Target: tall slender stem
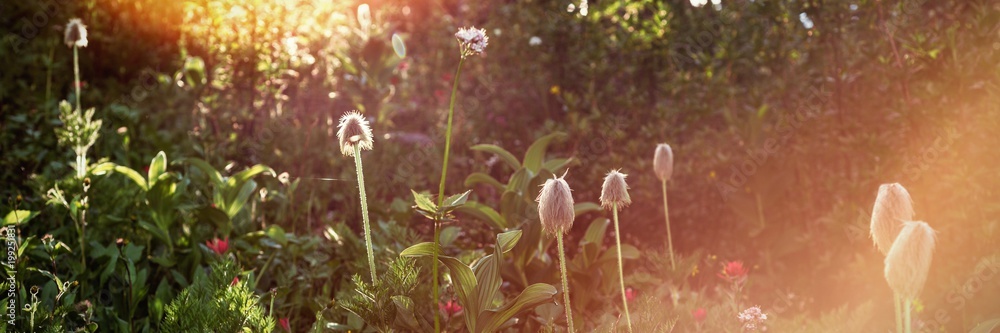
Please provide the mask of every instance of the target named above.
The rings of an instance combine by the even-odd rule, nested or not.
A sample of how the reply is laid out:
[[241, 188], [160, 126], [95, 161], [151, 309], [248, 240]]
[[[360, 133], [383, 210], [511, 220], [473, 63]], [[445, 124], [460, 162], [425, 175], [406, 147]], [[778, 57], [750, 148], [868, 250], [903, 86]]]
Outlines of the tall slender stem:
[[[445, 148], [443, 156], [442, 170], [439, 184], [438, 199], [438, 207], [442, 204], [445, 197], [445, 188], [448, 164], [450, 152], [450, 147], [454, 110], [455, 103], [457, 95], [457, 88], [462, 67], [466, 57], [462, 56], [458, 65], [454, 79], [453, 86], [450, 99], [448, 117], [447, 119]], [[439, 274], [438, 251], [433, 251], [432, 266], [432, 273], [433, 277], [432, 288], [433, 302], [436, 304], [439, 300], [439, 291], [438, 280]], [[440, 233], [439, 226], [439, 220], [434, 220], [434, 238], [433, 240], [435, 245], [439, 244], [439, 237]], [[435, 312], [434, 319], [435, 332], [440, 332], [440, 320], [439, 315]]]
[[371, 235], [371, 230], [369, 222], [367, 203], [361, 158], [361, 148], [359, 144], [354, 144], [354, 153], [356, 168], [363, 220], [365, 238], [367, 250], [367, 255], [373, 285], [376, 281], [376, 272]]
[[674, 253], [672, 245], [672, 240], [670, 224], [668, 205], [667, 188], [667, 183], [664, 179], [662, 182], [662, 188], [663, 200], [664, 212], [666, 223], [666, 227], [668, 238], [668, 245], [670, 256], [672, 270], [676, 270], [676, 267]]
[[78, 61], [78, 46], [73, 45], [74, 59], [74, 69], [75, 79], [74, 84], [75, 90], [76, 108], [78, 112], [82, 112], [81, 104], [80, 99], [80, 77]]
[[628, 302], [624, 280], [623, 267], [623, 261], [621, 247], [618, 213], [617, 205], [615, 202], [612, 207], [615, 229], [616, 246], [618, 261], [618, 268], [622, 298], [626, 320], [628, 325], [629, 332], [632, 332], [632, 324], [630, 319], [630, 315], [628, 307]]
[[912, 300], [906, 299], [903, 303], [904, 321], [905, 333], [912, 333], [912, 321], [911, 316]]
[[895, 312], [896, 328], [895, 332], [899, 333], [903, 333], [902, 315], [901, 310], [901, 299], [898, 293], [894, 292], [894, 306]]
[[574, 333], [575, 331], [575, 326], [573, 322], [567, 274], [565, 253], [563, 241], [563, 235], [561, 231], [556, 233], [559, 255], [561, 276], [561, 280], [563, 291], [564, 306], [567, 320], [567, 328], [569, 332]]

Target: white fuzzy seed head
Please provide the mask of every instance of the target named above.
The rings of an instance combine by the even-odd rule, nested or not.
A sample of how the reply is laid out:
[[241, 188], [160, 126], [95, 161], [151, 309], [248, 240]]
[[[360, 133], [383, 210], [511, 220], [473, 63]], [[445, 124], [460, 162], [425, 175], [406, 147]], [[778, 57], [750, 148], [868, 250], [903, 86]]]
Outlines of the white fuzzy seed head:
[[67, 23], [64, 35], [64, 41], [67, 46], [71, 48], [75, 46], [78, 47], [88, 47], [87, 28], [79, 18], [73, 18]]
[[354, 156], [355, 145], [359, 146], [362, 150], [371, 150], [373, 147], [373, 139], [372, 132], [367, 119], [361, 114], [356, 111], [352, 111], [345, 114], [340, 118], [339, 127], [337, 134], [341, 152], [346, 156]]
[[540, 222], [544, 230], [552, 235], [559, 233], [564, 233], [571, 229], [575, 218], [574, 206], [574, 202], [569, 185], [564, 179], [565, 175], [561, 177], [546, 180], [537, 198]]
[[619, 170], [611, 170], [606, 176], [602, 188], [600, 199], [603, 208], [608, 209], [615, 207], [619, 210], [623, 207], [628, 206], [631, 202], [630, 196], [628, 192], [628, 186], [625, 180], [627, 175], [619, 172]]
[[884, 274], [889, 286], [905, 300], [913, 300], [917, 298], [925, 285], [932, 259], [935, 243], [935, 232], [927, 223], [919, 221], [910, 221], [904, 223], [899, 235], [892, 245], [885, 259], [885, 265]]
[[893, 243], [900, 231], [904, 222], [913, 220], [914, 214], [911, 197], [905, 188], [901, 185], [897, 183], [880, 185], [873, 209], [871, 218], [870, 229], [870, 235], [879, 251], [884, 255], [888, 252]]
[[673, 155], [671, 147], [667, 144], [663, 143], [662, 144], [658, 144], [655, 151], [653, 164], [655, 173], [658, 179], [662, 181], [668, 181], [671, 179], [673, 170]]

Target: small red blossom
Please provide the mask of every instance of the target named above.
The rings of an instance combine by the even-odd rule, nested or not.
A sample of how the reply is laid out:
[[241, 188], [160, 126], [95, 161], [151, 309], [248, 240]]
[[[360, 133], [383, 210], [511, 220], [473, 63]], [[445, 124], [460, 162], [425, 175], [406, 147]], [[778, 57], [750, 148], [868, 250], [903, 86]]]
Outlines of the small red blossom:
[[627, 301], [629, 302], [633, 301], [636, 297], [637, 295], [637, 291], [630, 287], [627, 287], [625, 291], [625, 296]]
[[227, 237], [223, 240], [218, 239], [220, 238], [215, 238], [206, 242], [206, 246], [218, 255], [222, 255], [226, 253], [228, 249], [229, 243], [229, 238]]
[[696, 322], [700, 323], [704, 321], [707, 315], [707, 311], [703, 308], [698, 308], [692, 311], [692, 315], [694, 318]]
[[278, 322], [282, 329], [288, 332], [292, 331], [291, 330], [290, 327], [289, 320], [286, 316], [285, 318], [280, 318]]
[[448, 300], [450, 301], [440, 303], [439, 308], [445, 315], [449, 317], [453, 316], [462, 310], [462, 307], [456, 302], [452, 300]]
[[731, 261], [723, 264], [723, 268], [722, 272], [718, 275], [719, 277], [732, 282], [742, 282], [746, 278], [748, 271], [744, 266], [742, 261]]
[[149, 170], [150, 167], [148, 165], [143, 167], [144, 173], [148, 174]]
[[234, 278], [231, 283], [231, 286], [236, 286], [239, 282], [239, 281], [238, 277], [234, 277]]

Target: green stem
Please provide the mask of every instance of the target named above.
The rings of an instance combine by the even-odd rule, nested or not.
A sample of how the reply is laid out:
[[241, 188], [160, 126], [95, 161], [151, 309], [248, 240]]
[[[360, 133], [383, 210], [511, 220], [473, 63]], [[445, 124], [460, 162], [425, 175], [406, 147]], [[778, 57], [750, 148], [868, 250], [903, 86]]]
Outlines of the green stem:
[[612, 204], [612, 208], [614, 220], [615, 230], [616, 246], [618, 261], [618, 269], [623, 303], [625, 315], [628, 326], [629, 332], [632, 332], [632, 323], [631, 323], [627, 300], [626, 291], [624, 280], [623, 267], [623, 261], [621, 247], [618, 213], [617, 204]]
[[367, 255], [373, 285], [376, 281], [376, 271], [374, 259], [370, 225], [369, 220], [365, 187], [361, 157], [361, 148], [359, 144], [355, 144], [354, 147], [355, 151], [354, 153], [358, 183], [364, 227], [365, 240], [367, 249]]
[[561, 280], [563, 291], [564, 306], [567, 320], [567, 328], [570, 333], [575, 333], [575, 326], [573, 322], [567, 274], [565, 253], [563, 241], [563, 236], [562, 232], [557, 232], [557, 240], [559, 255], [561, 276]]
[[[454, 79], [453, 86], [450, 99], [446, 130], [446, 137], [445, 148], [443, 156], [442, 170], [439, 184], [438, 199], [438, 207], [442, 204], [445, 197], [445, 188], [448, 164], [450, 152], [450, 147], [454, 110], [455, 103], [457, 95], [457, 89], [462, 67], [466, 57], [462, 56], [458, 65]], [[433, 279], [432, 288], [433, 302], [436, 304], [439, 300], [439, 293], [438, 280], [439, 274], [438, 251], [434, 251], [432, 261], [432, 271]], [[434, 220], [434, 238], [433, 240], [435, 245], [439, 244], [439, 221]], [[440, 332], [440, 320], [439, 315], [435, 312], [434, 319], [435, 332]]]
[[676, 267], [674, 253], [672, 245], [672, 240], [670, 224], [668, 205], [667, 188], [667, 182], [664, 180], [662, 183], [663, 203], [665, 215], [667, 233], [668, 237], [668, 247], [670, 255], [671, 264], [672, 270], [676, 270]]
[[904, 310], [903, 308], [904, 316], [904, 325], [906, 333], [912, 333], [912, 323], [911, 316], [912, 300], [908, 299], [904, 301]]
[[75, 91], [75, 95], [77, 110], [78, 112], [82, 112], [80, 98], [81, 93], [80, 92], [80, 77], [78, 61], [78, 47], [74, 45], [73, 49], [74, 55], [74, 69], [75, 79], [74, 83]]
[[896, 324], [896, 328], [895, 332], [899, 333], [903, 332], [902, 316], [901, 309], [901, 299], [898, 293], [894, 292], [894, 304]]

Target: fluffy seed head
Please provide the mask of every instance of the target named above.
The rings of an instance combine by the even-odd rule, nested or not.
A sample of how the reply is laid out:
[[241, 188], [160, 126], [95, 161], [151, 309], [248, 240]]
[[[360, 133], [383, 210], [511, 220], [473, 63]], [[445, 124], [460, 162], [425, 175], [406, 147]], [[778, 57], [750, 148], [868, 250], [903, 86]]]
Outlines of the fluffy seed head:
[[880, 185], [873, 209], [870, 225], [870, 235], [879, 251], [884, 255], [888, 252], [893, 243], [900, 231], [904, 222], [913, 220], [914, 213], [911, 198], [909, 194], [903, 186], [897, 183]]
[[669, 181], [672, 175], [673, 169], [673, 155], [671, 147], [668, 144], [662, 143], [657, 145], [654, 156], [653, 167], [654, 165], [654, 171], [657, 177], [662, 181]]
[[610, 209], [615, 205], [619, 211], [622, 207], [627, 206], [631, 203], [627, 185], [625, 179], [627, 175], [619, 172], [618, 170], [612, 170], [607, 174], [603, 184], [600, 199], [603, 208]]
[[574, 206], [574, 202], [569, 185], [564, 179], [565, 173], [563, 177], [557, 177], [546, 180], [537, 198], [540, 221], [542, 226], [545, 231], [551, 234], [564, 233], [571, 229], [575, 217]]
[[462, 53], [462, 57], [464, 58], [471, 55], [478, 55], [483, 53], [488, 44], [489, 39], [484, 29], [476, 29], [474, 26], [470, 28], [460, 28], [458, 32], [455, 33], [455, 37], [459, 40]]
[[80, 47], [88, 47], [87, 28], [79, 18], [73, 18], [67, 23], [64, 35], [64, 41], [67, 46], [71, 48], [75, 46]]
[[935, 244], [935, 231], [924, 222], [918, 221], [905, 222], [897, 238], [893, 243], [885, 259], [885, 265], [884, 274], [889, 286], [905, 300], [911, 300], [916, 299], [925, 284], [931, 263]]
[[356, 111], [352, 111], [345, 114], [340, 118], [339, 127], [337, 134], [342, 154], [346, 156], [354, 156], [355, 144], [364, 150], [371, 150], [373, 146], [373, 138], [371, 129], [370, 129], [368, 120], [362, 115]]

